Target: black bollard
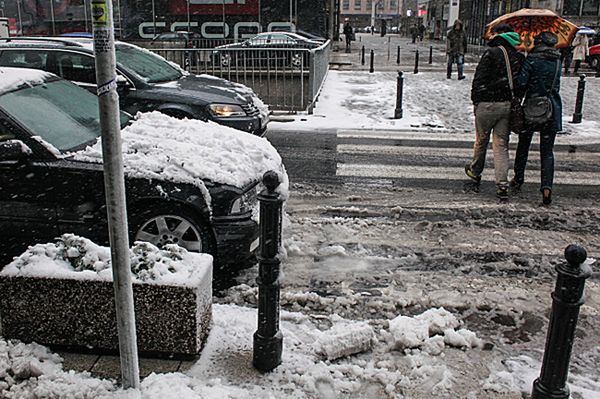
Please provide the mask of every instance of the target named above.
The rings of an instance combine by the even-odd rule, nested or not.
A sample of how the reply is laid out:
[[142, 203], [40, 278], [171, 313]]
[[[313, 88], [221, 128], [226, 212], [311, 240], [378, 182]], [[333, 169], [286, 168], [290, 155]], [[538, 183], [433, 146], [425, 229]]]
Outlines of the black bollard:
[[394, 113], [394, 119], [401, 119], [403, 116], [402, 104], [403, 90], [403, 72], [399, 71], [398, 70], [397, 85], [397, 90], [396, 107]]
[[400, 65], [401, 51], [401, 50], [400, 46], [397, 46], [397, 57], [396, 61], [397, 65]]
[[433, 55], [433, 48], [430, 44], [429, 53], [429, 57], [428, 64], [430, 64], [431, 66], [433, 59], [432, 60]]
[[369, 72], [372, 73], [374, 72], [374, 50], [370, 50], [370, 67]]
[[584, 248], [576, 245], [570, 245], [564, 250], [565, 257], [568, 263], [559, 265], [556, 268], [558, 275], [554, 291], [552, 295], [553, 301], [543, 361], [540, 376], [533, 384], [532, 399], [569, 399], [569, 389], [566, 383], [571, 353], [580, 307], [583, 303], [583, 298], [585, 279], [591, 276], [591, 268], [583, 264], [588, 256]]
[[267, 171], [263, 177], [263, 183], [266, 188], [258, 196], [260, 203], [260, 238], [259, 273], [256, 281], [259, 288], [258, 295], [258, 328], [253, 337], [253, 366], [257, 369], [264, 372], [270, 371], [277, 367], [282, 361], [283, 338], [279, 326], [279, 307], [280, 285], [279, 281], [280, 263], [278, 256], [281, 244], [282, 200], [276, 189], [280, 183], [278, 174], [273, 171]]
[[419, 50], [417, 49], [415, 53], [415, 61], [414, 70], [414, 74], [418, 74], [419, 58]]
[[361, 52], [361, 65], [365, 65], [365, 47], [363, 44]]
[[583, 101], [585, 89], [585, 81], [586, 75], [582, 74], [578, 83], [575, 110], [571, 123], [581, 123], [582, 119], [582, 113]]

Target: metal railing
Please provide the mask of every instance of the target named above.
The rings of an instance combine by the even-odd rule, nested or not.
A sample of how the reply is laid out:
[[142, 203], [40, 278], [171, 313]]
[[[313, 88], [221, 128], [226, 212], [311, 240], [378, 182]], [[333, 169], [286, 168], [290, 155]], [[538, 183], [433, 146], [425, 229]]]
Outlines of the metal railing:
[[260, 98], [273, 110], [296, 111], [311, 111], [324, 80], [328, 69], [331, 44], [328, 40], [321, 46], [315, 49], [287, 48], [213, 48], [209, 49], [187, 48], [151, 48], [150, 50], [179, 65], [184, 69], [194, 74], [208, 74], [243, 84], [253, 89]]

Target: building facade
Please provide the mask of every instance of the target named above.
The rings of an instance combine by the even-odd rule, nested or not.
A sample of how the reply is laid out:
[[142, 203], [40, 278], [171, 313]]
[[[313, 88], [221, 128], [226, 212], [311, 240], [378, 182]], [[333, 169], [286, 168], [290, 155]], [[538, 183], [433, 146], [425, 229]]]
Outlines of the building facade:
[[382, 21], [385, 21], [388, 28], [395, 26], [397, 27], [403, 15], [403, 0], [340, 0], [340, 18], [343, 22], [347, 17], [353, 27], [361, 29], [370, 26], [374, 22], [376, 29], [380, 28]]

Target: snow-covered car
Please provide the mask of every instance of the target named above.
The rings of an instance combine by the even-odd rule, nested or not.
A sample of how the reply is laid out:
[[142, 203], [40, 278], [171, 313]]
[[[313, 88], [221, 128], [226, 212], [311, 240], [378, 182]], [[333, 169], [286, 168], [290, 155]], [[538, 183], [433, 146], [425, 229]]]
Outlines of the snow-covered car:
[[[208, 75], [194, 75], [186, 72], [179, 67], [156, 54], [135, 45], [118, 41], [115, 43], [119, 91], [119, 98], [121, 109], [131, 114], [156, 110], [175, 117], [215, 121], [220, 124], [258, 135], [264, 135], [269, 122], [269, 109], [248, 86]], [[95, 64], [92, 39], [88, 37], [19, 37], [0, 40], [0, 66], [42, 69], [55, 74], [71, 81], [91, 92], [96, 93]]]
[[[155, 111], [136, 115], [135, 119], [125, 113], [121, 114], [124, 166], [128, 215], [131, 241], [147, 241], [159, 246], [173, 242], [189, 250], [213, 254], [218, 265], [235, 264], [240, 265], [251, 258], [257, 245], [258, 229], [257, 192], [262, 175], [269, 170], [276, 170], [282, 177], [282, 190], [287, 190], [287, 177], [279, 155], [266, 139], [247, 134], [215, 123], [188, 119], [180, 120]], [[51, 241], [65, 232], [86, 237], [102, 245], [108, 244], [108, 238], [98, 104], [97, 96], [50, 73], [30, 69], [0, 68], [0, 240], [13, 255], [34, 243]]]

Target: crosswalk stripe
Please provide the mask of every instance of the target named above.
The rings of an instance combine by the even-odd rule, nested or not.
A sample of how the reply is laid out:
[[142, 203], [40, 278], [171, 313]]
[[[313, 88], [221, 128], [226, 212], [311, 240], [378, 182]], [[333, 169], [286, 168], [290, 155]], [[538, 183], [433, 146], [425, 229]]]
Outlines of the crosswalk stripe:
[[[419, 166], [405, 166], [373, 164], [359, 164], [337, 163], [336, 176], [399, 179], [445, 180], [469, 180], [465, 175], [462, 169], [453, 167]], [[555, 171], [555, 176], [554, 180], [555, 184], [583, 185], [594, 186], [600, 186], [600, 177], [597, 172], [573, 172]], [[540, 174], [539, 170], [527, 170], [525, 180], [531, 182], [537, 182], [540, 178]], [[482, 175], [482, 181], [494, 181], [494, 173], [491, 171]]]
[[[403, 131], [394, 131], [376, 130], [370, 131], [349, 129], [347, 130], [338, 130], [336, 134], [339, 139], [360, 139], [405, 140], [438, 141], [460, 141], [473, 143], [474, 139], [474, 133], [452, 133], [429, 131], [426, 130], [422, 131], [409, 130]], [[596, 144], [600, 144], [600, 133], [596, 135], [570, 135], [558, 134], [556, 138], [556, 144], [563, 145], [575, 145]], [[516, 135], [511, 135], [510, 142], [517, 142], [518, 139]], [[537, 132], [533, 140], [534, 144], [539, 141]]]
[[[454, 159], [470, 159], [473, 155], [473, 148], [424, 147], [402, 146], [372, 145], [352, 144], [337, 144], [337, 152], [341, 154], [356, 155], [415, 155], [445, 157], [450, 157]], [[600, 153], [584, 152], [580, 151], [575, 153], [570, 153], [562, 151], [555, 151], [555, 158], [558, 162], [565, 161], [591, 161], [600, 162]], [[531, 151], [530, 158], [536, 157], [537, 152]], [[493, 154], [490, 148], [487, 153], [493, 159]], [[514, 158], [514, 150], [510, 150], [510, 156]]]

